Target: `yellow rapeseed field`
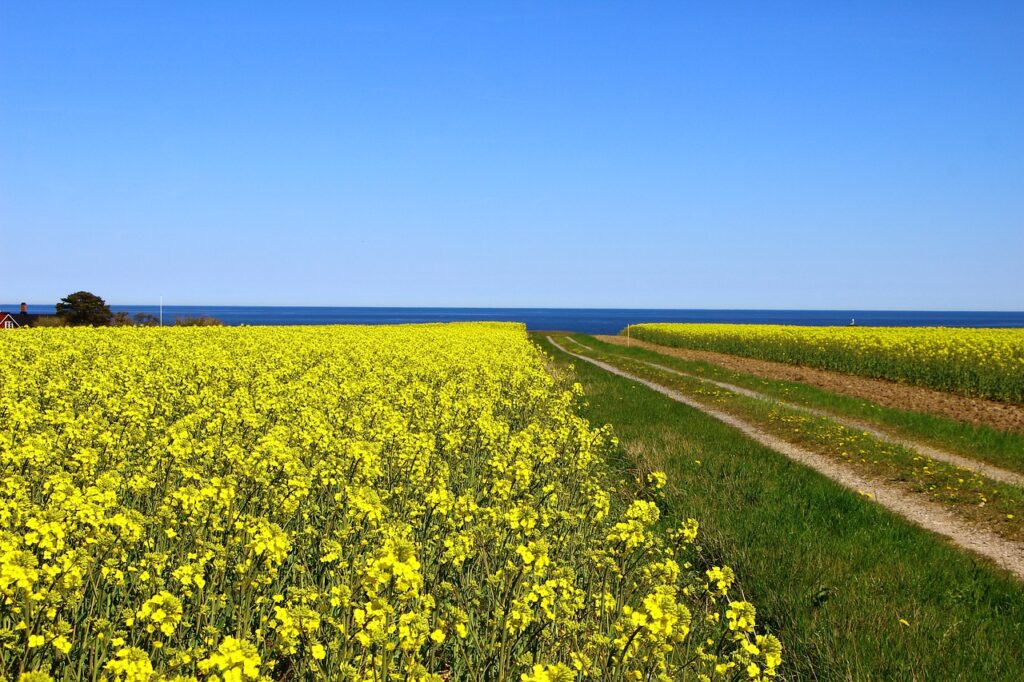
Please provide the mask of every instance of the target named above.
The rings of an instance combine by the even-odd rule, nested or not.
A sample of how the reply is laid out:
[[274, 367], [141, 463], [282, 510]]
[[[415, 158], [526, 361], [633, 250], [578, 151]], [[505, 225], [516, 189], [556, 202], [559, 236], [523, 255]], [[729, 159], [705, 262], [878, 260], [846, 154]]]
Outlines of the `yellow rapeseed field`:
[[907, 327], [812, 327], [783, 325], [658, 323], [633, 325], [628, 330], [636, 338], [671, 346], [724, 352], [756, 358], [797, 364], [904, 382], [953, 392], [1011, 402], [1024, 402], [1024, 329], [911, 328]]
[[611, 479], [602, 462], [613, 436], [590, 426], [574, 411], [580, 388], [552, 377], [520, 324], [467, 324], [388, 327], [61, 329], [0, 332], [0, 676], [12, 680], [221, 681], [273, 680], [583, 680], [759, 679], [775, 675], [781, 648], [777, 638], [755, 630], [755, 607], [733, 595], [731, 570], [701, 563], [696, 521], [657, 530], [663, 473], [626, 485]]

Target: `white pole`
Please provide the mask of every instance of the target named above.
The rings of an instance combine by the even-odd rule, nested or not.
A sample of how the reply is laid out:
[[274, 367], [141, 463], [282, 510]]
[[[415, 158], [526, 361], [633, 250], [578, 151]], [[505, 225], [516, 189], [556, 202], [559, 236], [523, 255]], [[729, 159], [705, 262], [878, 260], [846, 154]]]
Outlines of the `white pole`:
[[160, 325], [162, 328], [163, 324], [163, 298], [161, 295], [160, 300], [159, 315], [160, 321]]

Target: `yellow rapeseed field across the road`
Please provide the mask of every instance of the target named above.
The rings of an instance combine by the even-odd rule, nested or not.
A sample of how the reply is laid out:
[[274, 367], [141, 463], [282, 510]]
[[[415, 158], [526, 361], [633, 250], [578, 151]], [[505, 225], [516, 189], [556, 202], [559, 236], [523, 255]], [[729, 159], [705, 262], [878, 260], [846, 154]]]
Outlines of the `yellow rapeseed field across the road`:
[[655, 532], [664, 475], [657, 472], [629, 485], [612, 480], [602, 461], [613, 436], [588, 425], [574, 410], [580, 389], [546, 373], [544, 357], [517, 324], [481, 324], [381, 327], [42, 329], [0, 334], [0, 678], [33, 682], [52, 680], [303, 680], [600, 680], [757, 679], [773, 676], [780, 661], [780, 642], [755, 628], [755, 607], [733, 595], [731, 570], [700, 563], [696, 521]]
[[969, 395], [1016, 403], [1024, 402], [1024, 329], [921, 328], [899, 327], [811, 327], [782, 325], [657, 323], [632, 325], [628, 332], [636, 338], [670, 346], [722, 352], [756, 358], [797, 364], [892, 380]]

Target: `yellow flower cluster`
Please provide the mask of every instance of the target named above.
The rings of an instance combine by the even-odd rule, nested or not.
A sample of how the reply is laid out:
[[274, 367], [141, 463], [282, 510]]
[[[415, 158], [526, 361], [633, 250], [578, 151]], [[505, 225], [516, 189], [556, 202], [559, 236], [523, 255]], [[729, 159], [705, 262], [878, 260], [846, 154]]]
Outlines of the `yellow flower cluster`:
[[344, 680], [643, 680], [763, 678], [775, 675], [781, 648], [776, 638], [756, 631], [754, 607], [729, 595], [733, 572], [701, 562], [693, 519], [671, 533], [658, 528], [664, 474], [650, 474], [628, 506], [603, 464], [611, 433], [590, 427], [574, 410], [581, 389], [545, 371], [545, 359], [518, 324], [467, 324], [382, 327], [99, 329], [68, 328], [0, 334], [0, 602], [0, 679], [40, 682], [55, 680], [238, 682], [277, 679]]
[[1024, 329], [911, 328], [907, 327], [813, 327], [781, 325], [652, 323], [630, 326], [629, 333], [636, 338], [670, 346], [722, 352], [755, 358], [790, 363], [909, 383], [938, 389], [1011, 402], [1024, 402]]

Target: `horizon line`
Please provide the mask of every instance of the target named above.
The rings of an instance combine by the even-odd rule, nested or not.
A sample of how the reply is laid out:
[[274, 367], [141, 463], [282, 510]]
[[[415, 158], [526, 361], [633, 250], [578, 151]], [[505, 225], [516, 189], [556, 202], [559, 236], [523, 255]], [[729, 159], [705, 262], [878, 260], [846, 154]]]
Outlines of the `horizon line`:
[[[911, 308], [907, 307], [891, 308], [809, 308], [725, 307], [648, 307], [580, 306], [543, 306], [417, 305], [365, 305], [291, 304], [232, 304], [210, 303], [162, 303], [163, 308], [184, 307], [262, 308], [404, 309], [409, 310], [556, 310], [695, 311], [714, 312], [718, 311], [735, 312], [881, 312], [968, 313], [1024, 314], [1024, 310], [965, 308]], [[108, 301], [107, 306], [126, 307], [160, 307], [160, 303], [113, 303]], [[25, 303], [29, 306], [45, 307], [55, 305], [48, 303]], [[5, 303], [0, 306], [20, 306], [20, 303]]]

